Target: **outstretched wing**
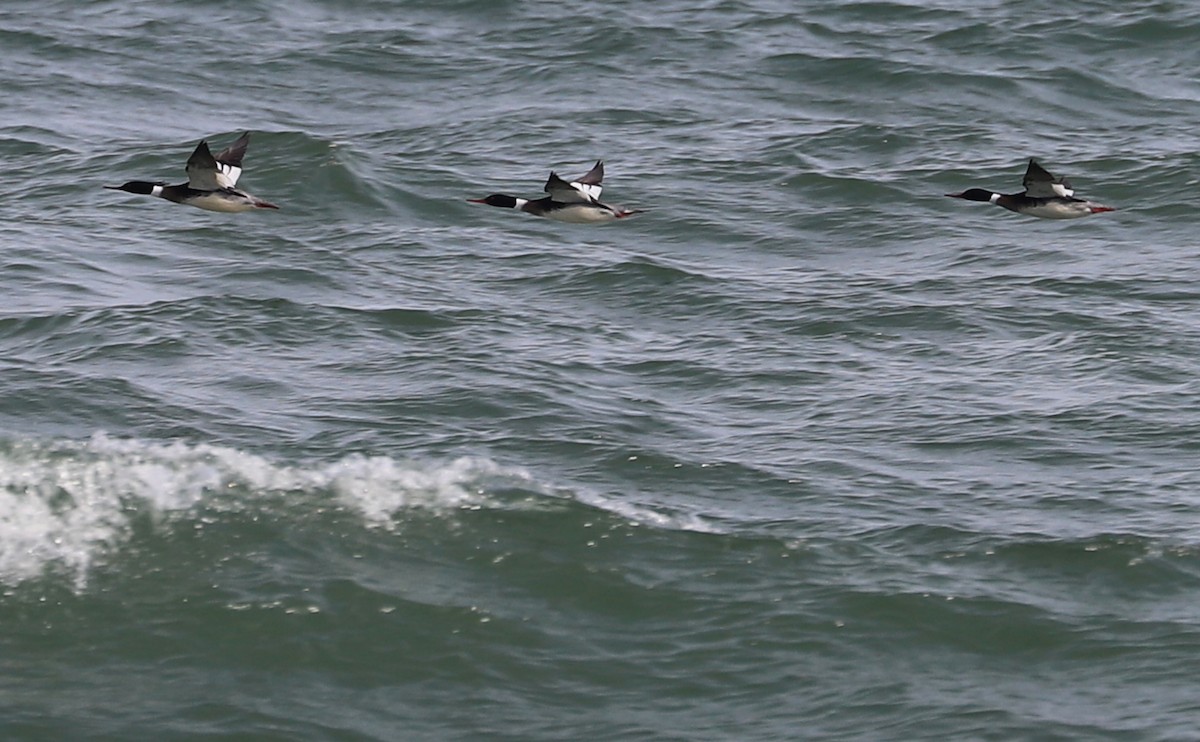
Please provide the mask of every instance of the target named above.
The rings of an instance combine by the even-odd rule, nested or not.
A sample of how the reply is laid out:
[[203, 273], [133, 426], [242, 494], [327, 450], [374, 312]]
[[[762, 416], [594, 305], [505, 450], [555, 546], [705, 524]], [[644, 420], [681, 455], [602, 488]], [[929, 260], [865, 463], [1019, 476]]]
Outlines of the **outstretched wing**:
[[1055, 178], [1051, 173], [1040, 166], [1031, 158], [1023, 182], [1026, 196], [1037, 198], [1072, 197], [1074, 192], [1067, 178]]
[[210, 151], [206, 141], [201, 140], [187, 161], [186, 170], [189, 179], [188, 186], [194, 190], [209, 191], [219, 190], [222, 186], [218, 182], [218, 166]]
[[217, 181], [224, 187], [231, 188], [235, 186], [242, 171], [242, 161], [247, 149], [250, 136], [249, 132], [244, 132], [235, 142], [215, 156], [217, 171]]
[[575, 181], [576, 185], [600, 186], [600, 180], [604, 180], [604, 160], [596, 160], [596, 162], [588, 172], [588, 174]]
[[575, 181], [569, 182], [565, 181], [555, 173], [551, 173], [544, 189], [554, 201], [562, 203], [588, 203], [598, 200], [602, 191], [603, 167], [602, 161], [598, 161], [594, 167], [586, 174]]
[[186, 170], [189, 178], [189, 188], [210, 191], [225, 188], [234, 188], [242, 171], [241, 164], [248, 145], [250, 133], [246, 132], [231, 145], [223, 150], [214, 157], [210, 152], [207, 141], [202, 140], [188, 159]]

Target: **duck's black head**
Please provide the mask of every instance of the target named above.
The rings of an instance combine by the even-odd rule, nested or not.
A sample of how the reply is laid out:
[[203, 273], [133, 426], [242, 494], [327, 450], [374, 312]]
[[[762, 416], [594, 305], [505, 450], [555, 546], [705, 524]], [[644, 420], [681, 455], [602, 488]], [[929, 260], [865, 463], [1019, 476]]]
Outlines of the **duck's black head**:
[[961, 193], [953, 194], [945, 194], [946, 196], [968, 200], [984, 202], [990, 202], [993, 196], [993, 192], [978, 188], [971, 188]]
[[515, 208], [517, 204], [517, 200], [514, 196], [502, 194], [493, 194], [481, 199], [468, 199], [469, 202], [486, 204], [492, 206], [506, 208]]
[[155, 183], [143, 181], [129, 181], [120, 186], [103, 186], [108, 189], [118, 190], [141, 195], [151, 195], [156, 186], [163, 186], [163, 183]]

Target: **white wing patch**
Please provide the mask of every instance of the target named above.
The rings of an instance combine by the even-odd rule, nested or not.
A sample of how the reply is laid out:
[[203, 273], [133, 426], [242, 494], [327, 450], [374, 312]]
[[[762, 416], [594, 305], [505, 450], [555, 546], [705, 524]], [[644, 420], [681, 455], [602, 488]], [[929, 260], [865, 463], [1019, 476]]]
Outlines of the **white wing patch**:
[[1074, 191], [1064, 181], [1027, 180], [1025, 183], [1027, 196], [1038, 198], [1071, 197]]
[[1065, 197], [1073, 197], [1074, 192], [1065, 179], [1062, 179], [1060, 182], [1052, 183], [1050, 187], [1058, 196]]
[[598, 185], [589, 185], [576, 182], [561, 182], [551, 186], [546, 189], [556, 203], [588, 203], [598, 200], [603, 188]]
[[187, 161], [186, 171], [189, 178], [189, 186], [196, 190], [212, 191], [235, 187], [242, 171], [241, 162], [249, 142], [249, 134], [247, 131], [231, 145], [214, 157], [209, 149], [206, 141], [201, 141]]
[[603, 177], [603, 162], [598, 161], [593, 169], [576, 181], [567, 182], [552, 171], [544, 189], [557, 203], [590, 203], [598, 201], [602, 191], [601, 181]]
[[590, 200], [598, 200], [602, 192], [602, 186], [598, 185], [588, 185], [577, 182], [571, 182], [570, 185]]
[[1035, 198], [1050, 198], [1059, 197], [1068, 198], [1072, 197], [1074, 192], [1070, 183], [1065, 177], [1057, 178], [1031, 159], [1023, 180], [1026, 195]]
[[602, 189], [599, 185], [592, 185], [575, 182], [567, 182], [552, 173], [544, 189], [556, 203], [591, 203], [597, 199]]
[[215, 180], [219, 187], [226, 188], [234, 188], [242, 171], [241, 167], [217, 161], [216, 163]]

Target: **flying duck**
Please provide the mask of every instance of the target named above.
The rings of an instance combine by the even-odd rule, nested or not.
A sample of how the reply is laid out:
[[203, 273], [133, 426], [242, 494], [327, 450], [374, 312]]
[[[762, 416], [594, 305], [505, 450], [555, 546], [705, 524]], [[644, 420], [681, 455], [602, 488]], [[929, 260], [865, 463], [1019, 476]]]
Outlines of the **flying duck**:
[[186, 170], [189, 182], [178, 185], [167, 185], [161, 182], [130, 181], [120, 186], [104, 186], [108, 188], [141, 195], [149, 195], [211, 211], [228, 212], [242, 212], [258, 208], [279, 209], [276, 205], [269, 203], [235, 187], [242, 170], [242, 163], [249, 141], [249, 132], [245, 132], [230, 146], [213, 156], [206, 141], [201, 140], [187, 161]]
[[1115, 208], [1074, 197], [1074, 191], [1067, 178], [1057, 178], [1030, 158], [1023, 182], [1025, 191], [1018, 194], [1002, 194], [979, 188], [972, 188], [960, 193], [944, 194], [949, 197], [995, 204], [1014, 212], [1047, 219], [1073, 219], [1097, 213], [1115, 211]]
[[472, 203], [480, 203], [503, 208], [514, 208], [534, 215], [571, 223], [599, 223], [627, 217], [640, 212], [640, 210], [628, 210], [603, 203], [598, 200], [601, 193], [604, 170], [602, 161], [598, 161], [588, 173], [574, 181], [565, 181], [552, 170], [544, 187], [547, 197], [535, 200], [530, 200], [504, 194], [493, 194], [481, 199], [467, 199]]

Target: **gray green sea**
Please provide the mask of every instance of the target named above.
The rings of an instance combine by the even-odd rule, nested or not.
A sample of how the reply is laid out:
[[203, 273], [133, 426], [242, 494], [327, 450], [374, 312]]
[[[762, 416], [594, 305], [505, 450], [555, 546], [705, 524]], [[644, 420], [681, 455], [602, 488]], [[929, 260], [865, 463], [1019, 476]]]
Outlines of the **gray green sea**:
[[[539, 0], [10, 1], [0, 11], [0, 740], [1200, 740], [1200, 337], [1200, 6], [1190, 2], [885, 0], [552, 3]], [[282, 209], [225, 215], [101, 188], [136, 179], [183, 183], [186, 157], [202, 138], [218, 150], [246, 130], [253, 134], [239, 185]], [[606, 201], [646, 212], [605, 226], [570, 225], [466, 202], [496, 192], [536, 199], [550, 170], [577, 177], [603, 158]], [[1017, 193], [1029, 157], [1116, 211], [1071, 221], [1038, 220], [943, 196], [974, 186]]]

